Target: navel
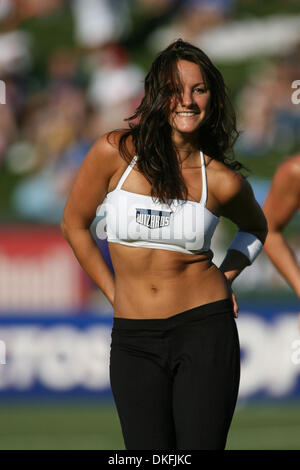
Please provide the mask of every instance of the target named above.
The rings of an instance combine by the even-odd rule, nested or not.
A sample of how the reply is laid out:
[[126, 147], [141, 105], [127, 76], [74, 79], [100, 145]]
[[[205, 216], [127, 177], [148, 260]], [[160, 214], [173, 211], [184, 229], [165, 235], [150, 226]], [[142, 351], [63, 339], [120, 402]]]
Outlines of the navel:
[[156, 286], [152, 284], [150, 288], [151, 292], [153, 293], [157, 293], [158, 289], [157, 286]]

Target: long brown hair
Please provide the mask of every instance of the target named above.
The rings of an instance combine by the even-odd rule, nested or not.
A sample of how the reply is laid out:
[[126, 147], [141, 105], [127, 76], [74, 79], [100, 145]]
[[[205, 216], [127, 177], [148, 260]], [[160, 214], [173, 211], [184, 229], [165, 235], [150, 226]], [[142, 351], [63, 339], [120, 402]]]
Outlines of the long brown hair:
[[180, 170], [178, 155], [172, 142], [171, 133], [172, 129], [168, 121], [171, 97], [180, 95], [181, 85], [177, 70], [177, 62], [182, 59], [198, 64], [204, 77], [205, 84], [211, 93], [211, 101], [209, 114], [198, 130], [199, 149], [211, 157], [222, 162], [229, 167], [238, 171], [244, 166], [234, 159], [233, 146], [239, 134], [236, 128], [236, 119], [235, 112], [228, 96], [222, 75], [202, 50], [180, 39], [171, 44], [156, 57], [145, 79], [145, 94], [134, 115], [126, 119], [129, 123], [129, 130], [122, 134], [119, 144], [119, 150], [123, 158], [128, 162], [132, 157], [126, 143], [129, 136], [131, 136], [138, 159], [138, 168], [150, 183], [152, 188], [151, 193], [152, 197], [166, 203], [171, 199], [187, 199], [187, 189]]

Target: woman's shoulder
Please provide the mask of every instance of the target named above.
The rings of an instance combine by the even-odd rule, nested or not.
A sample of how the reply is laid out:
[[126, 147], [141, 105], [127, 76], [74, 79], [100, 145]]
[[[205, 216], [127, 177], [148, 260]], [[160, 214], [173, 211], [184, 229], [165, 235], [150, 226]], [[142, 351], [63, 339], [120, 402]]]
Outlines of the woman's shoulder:
[[244, 191], [249, 191], [251, 187], [247, 181], [244, 176], [229, 167], [224, 163], [220, 161], [205, 155], [206, 166], [207, 172], [207, 183], [210, 190], [219, 201], [225, 202], [237, 196]]
[[[93, 165], [98, 166], [109, 168], [116, 170], [123, 164], [124, 166], [124, 159], [120, 151], [120, 143], [121, 139], [129, 130], [114, 130], [104, 134], [95, 141], [90, 150], [87, 157]], [[129, 154], [133, 152], [132, 145], [132, 139], [130, 134], [127, 139], [125, 144]]]
[[259, 212], [252, 187], [244, 176], [229, 167], [222, 162], [214, 160], [212, 160], [210, 170], [206, 173], [211, 175], [208, 180], [208, 190], [215, 202], [219, 214], [234, 220], [237, 216], [240, 217], [245, 211], [250, 213], [255, 207], [255, 212]]
[[293, 155], [289, 157], [278, 167], [277, 172], [281, 177], [294, 178], [298, 179], [299, 182], [300, 178], [300, 152], [299, 154]]
[[[129, 131], [125, 129], [123, 130], [115, 130], [107, 132], [100, 137], [94, 142], [93, 146], [95, 150], [99, 152], [103, 152], [107, 153], [111, 157], [120, 155], [120, 150], [119, 152], [121, 138], [127, 135]], [[130, 134], [126, 139], [126, 145], [128, 149], [131, 147], [132, 139]]]
[[300, 194], [300, 154], [296, 154], [287, 158], [284, 162], [279, 165], [272, 179], [272, 184], [271, 188], [273, 193], [282, 194]]

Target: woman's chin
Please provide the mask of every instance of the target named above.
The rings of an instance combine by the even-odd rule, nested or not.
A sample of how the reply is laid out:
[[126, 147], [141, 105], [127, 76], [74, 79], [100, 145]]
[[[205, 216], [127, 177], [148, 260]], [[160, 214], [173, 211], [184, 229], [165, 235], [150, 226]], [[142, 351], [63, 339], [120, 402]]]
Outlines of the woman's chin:
[[192, 127], [187, 127], [177, 128], [175, 129], [175, 133], [178, 133], [180, 135], [192, 135], [198, 131], [199, 131], [200, 126], [194, 126]]

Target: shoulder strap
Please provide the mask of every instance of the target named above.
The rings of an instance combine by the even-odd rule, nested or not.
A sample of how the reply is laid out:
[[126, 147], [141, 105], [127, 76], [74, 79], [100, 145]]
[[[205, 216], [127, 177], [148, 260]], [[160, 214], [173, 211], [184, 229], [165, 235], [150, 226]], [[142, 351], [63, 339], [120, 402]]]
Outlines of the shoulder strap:
[[118, 184], [115, 189], [121, 189], [121, 187], [134, 166], [137, 160], [137, 156], [134, 156], [130, 163], [122, 175], [118, 183]]
[[206, 205], [207, 195], [207, 185], [206, 172], [205, 161], [204, 156], [202, 151], [200, 151], [201, 159], [202, 178], [202, 194], [200, 202], [200, 204]]

